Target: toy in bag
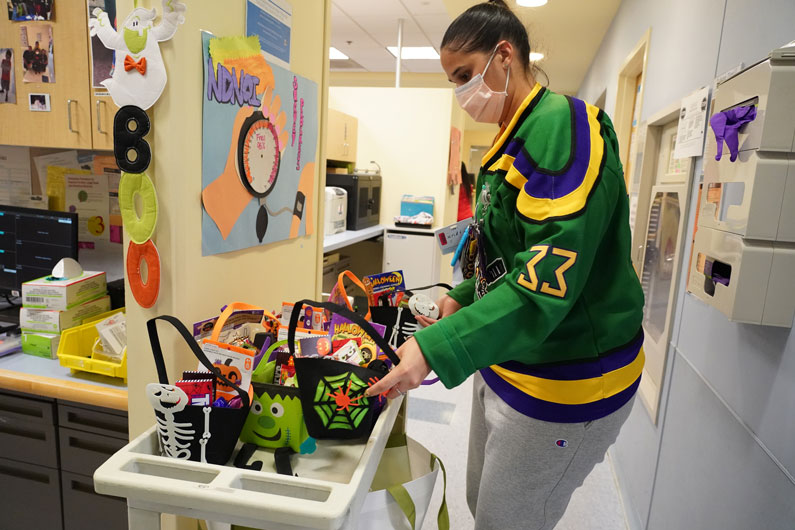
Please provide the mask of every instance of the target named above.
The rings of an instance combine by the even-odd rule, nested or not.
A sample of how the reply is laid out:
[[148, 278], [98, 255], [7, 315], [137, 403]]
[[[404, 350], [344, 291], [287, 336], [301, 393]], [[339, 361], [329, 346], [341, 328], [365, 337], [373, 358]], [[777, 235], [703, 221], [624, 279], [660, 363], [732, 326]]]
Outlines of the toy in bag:
[[[349, 270], [339, 273], [338, 280], [331, 290], [329, 296], [329, 302], [347, 307], [352, 313], [354, 309], [348, 297], [344, 284], [344, 279], [348, 278], [363, 291], [369, 301], [372, 294], [359, 278]], [[370, 320], [370, 311], [368, 306], [368, 310], [364, 317], [365, 320]], [[327, 311], [327, 320], [331, 320], [330, 312]]]
[[[387, 306], [370, 307], [373, 322], [380, 324], [386, 327], [385, 335], [391, 348], [397, 349], [420, 329], [419, 325], [415, 317], [415, 313], [433, 317], [433, 313], [424, 311], [427, 307], [430, 311], [435, 305], [432, 301], [430, 305], [416, 302], [421, 294], [414, 294], [409, 297], [403, 296], [404, 300], [408, 299], [408, 304], [395, 307]], [[448, 284], [440, 283], [409, 290], [406, 294], [438, 287], [443, 287], [449, 291], [453, 288]]]
[[[210, 362], [185, 326], [173, 316], [163, 315], [151, 319], [146, 323], [159, 381], [147, 385], [147, 395], [155, 411], [159, 444], [163, 456], [215, 464], [225, 464], [231, 456], [249, 411], [251, 400], [251, 390], [247, 391], [225, 377], [218, 368]], [[240, 408], [202, 406], [189, 404], [189, 397], [179, 386], [170, 386], [157, 329], [157, 320], [168, 322], [176, 329], [204, 368], [214, 374], [217, 380], [233, 388], [242, 404]]]
[[[294, 362], [304, 417], [309, 435], [317, 439], [353, 439], [365, 437], [371, 432], [385, 400], [382, 396], [367, 397], [364, 392], [388, 372], [387, 365], [381, 361], [374, 361], [365, 367], [331, 359], [327, 357], [296, 357]], [[344, 317], [360, 326], [387, 356], [395, 366], [400, 360], [384, 338], [380, 336], [366, 320], [349, 309], [329, 302], [321, 303], [302, 299], [296, 305], [297, 310], [304, 304], [321, 307], [333, 313]], [[295, 353], [295, 334], [299, 311], [294, 311], [288, 328], [288, 344], [291, 354]]]

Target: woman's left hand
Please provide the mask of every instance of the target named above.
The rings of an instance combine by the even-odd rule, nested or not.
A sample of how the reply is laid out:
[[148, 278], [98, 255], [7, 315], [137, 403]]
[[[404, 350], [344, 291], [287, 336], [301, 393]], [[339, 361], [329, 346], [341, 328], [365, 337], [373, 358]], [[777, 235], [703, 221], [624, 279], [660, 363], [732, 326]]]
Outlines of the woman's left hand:
[[392, 399], [412, 389], [419, 387], [431, 371], [430, 367], [416, 340], [412, 337], [395, 352], [402, 361], [385, 376], [367, 390], [366, 396], [374, 396], [387, 391], [386, 397]]

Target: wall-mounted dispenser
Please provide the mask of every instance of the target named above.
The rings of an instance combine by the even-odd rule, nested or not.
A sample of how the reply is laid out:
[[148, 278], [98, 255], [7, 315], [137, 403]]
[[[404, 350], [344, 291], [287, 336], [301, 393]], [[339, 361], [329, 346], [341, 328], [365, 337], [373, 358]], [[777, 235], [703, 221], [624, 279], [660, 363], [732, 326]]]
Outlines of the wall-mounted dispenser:
[[719, 309], [733, 321], [791, 327], [795, 313], [795, 198], [795, 46], [774, 50], [768, 58], [720, 84], [716, 90], [705, 155], [703, 187], [688, 288], [694, 295]]

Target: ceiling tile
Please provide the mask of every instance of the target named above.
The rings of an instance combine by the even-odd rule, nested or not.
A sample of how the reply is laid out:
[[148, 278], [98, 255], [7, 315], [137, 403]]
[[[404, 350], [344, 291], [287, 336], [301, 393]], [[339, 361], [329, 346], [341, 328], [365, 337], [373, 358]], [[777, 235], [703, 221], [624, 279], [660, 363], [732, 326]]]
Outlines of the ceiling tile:
[[400, 0], [404, 6], [410, 13], [416, 17], [420, 15], [443, 15], [448, 16], [443, 0]]

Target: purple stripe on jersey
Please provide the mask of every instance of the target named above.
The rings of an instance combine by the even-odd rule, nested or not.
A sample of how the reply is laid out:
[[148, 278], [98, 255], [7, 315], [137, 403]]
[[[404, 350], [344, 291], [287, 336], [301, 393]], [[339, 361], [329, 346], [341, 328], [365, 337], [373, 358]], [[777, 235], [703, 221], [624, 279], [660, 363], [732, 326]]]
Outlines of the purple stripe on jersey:
[[527, 181], [524, 186], [524, 191], [532, 197], [540, 199], [554, 199], [563, 197], [569, 194], [582, 184], [590, 162], [591, 141], [590, 136], [590, 128], [585, 103], [577, 99], [571, 99], [575, 125], [572, 131], [572, 140], [574, 152], [571, 166], [563, 173], [559, 175], [552, 175], [539, 171], [521, 148], [522, 144], [512, 140], [505, 152], [515, 157], [513, 165], [521, 174], [527, 177]]
[[499, 366], [516, 373], [554, 380], [574, 380], [594, 378], [613, 371], [628, 365], [635, 360], [643, 343], [644, 337], [642, 330], [631, 342], [610, 352], [596, 359], [563, 364], [547, 365], [528, 365], [515, 361], [509, 361], [499, 364]]
[[568, 405], [541, 400], [525, 393], [510, 384], [488, 368], [480, 370], [485, 381], [492, 390], [512, 408], [525, 415], [543, 421], [562, 423], [575, 423], [591, 421], [604, 417], [616, 411], [629, 401], [636, 392], [640, 382], [641, 375], [627, 388], [620, 392], [607, 398], [593, 402], [579, 405]]

